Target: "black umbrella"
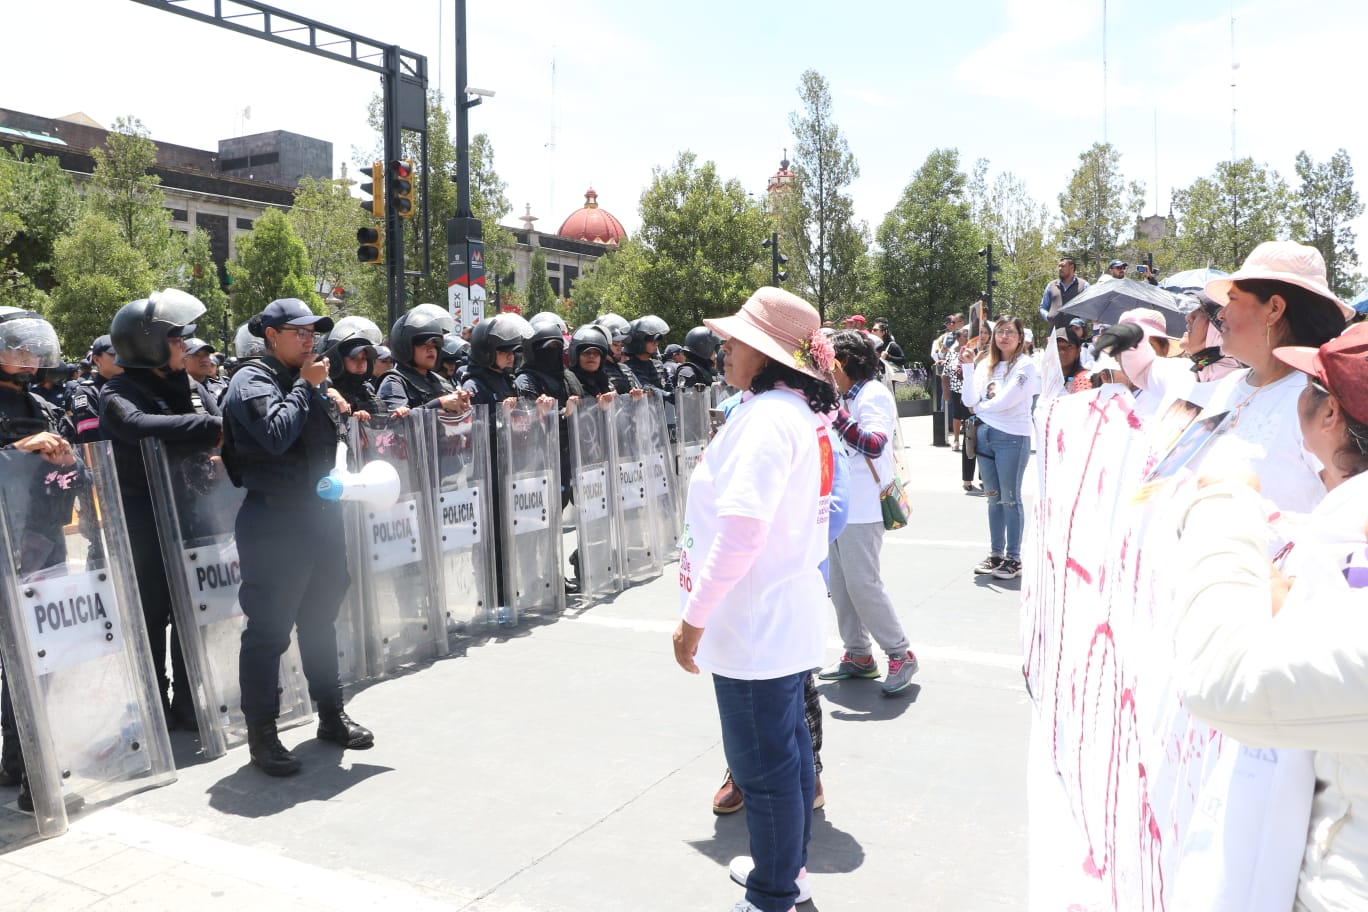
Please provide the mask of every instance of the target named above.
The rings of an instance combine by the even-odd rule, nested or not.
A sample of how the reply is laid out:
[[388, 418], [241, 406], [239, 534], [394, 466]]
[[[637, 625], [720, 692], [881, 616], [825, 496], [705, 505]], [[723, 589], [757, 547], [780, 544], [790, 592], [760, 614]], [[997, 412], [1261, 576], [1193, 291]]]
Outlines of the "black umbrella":
[[1167, 334], [1178, 339], [1185, 331], [1185, 316], [1178, 295], [1147, 283], [1128, 279], [1113, 279], [1092, 286], [1071, 301], [1059, 311], [1055, 321], [1065, 318], [1081, 318], [1088, 321], [1111, 325], [1119, 322], [1122, 315], [1135, 308], [1149, 308], [1164, 314]]

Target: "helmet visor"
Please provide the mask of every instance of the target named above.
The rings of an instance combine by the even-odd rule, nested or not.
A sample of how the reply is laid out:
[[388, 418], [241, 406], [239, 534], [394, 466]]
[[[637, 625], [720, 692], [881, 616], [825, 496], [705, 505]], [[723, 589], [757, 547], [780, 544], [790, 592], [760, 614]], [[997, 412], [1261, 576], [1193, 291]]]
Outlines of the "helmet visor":
[[21, 312], [8, 319], [0, 318], [0, 362], [17, 372], [21, 369], [53, 368], [63, 365], [58, 338], [51, 324], [34, 314]]

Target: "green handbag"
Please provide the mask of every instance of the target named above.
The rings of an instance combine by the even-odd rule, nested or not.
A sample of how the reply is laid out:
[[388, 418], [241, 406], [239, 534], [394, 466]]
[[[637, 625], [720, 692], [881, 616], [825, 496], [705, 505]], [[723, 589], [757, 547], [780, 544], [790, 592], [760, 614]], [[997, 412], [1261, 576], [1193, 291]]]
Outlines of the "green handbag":
[[871, 459], [866, 455], [866, 460], [876, 484], [880, 489], [880, 505], [885, 529], [891, 531], [906, 527], [912, 511], [906, 491], [902, 483], [895, 476], [888, 486], [884, 487]]

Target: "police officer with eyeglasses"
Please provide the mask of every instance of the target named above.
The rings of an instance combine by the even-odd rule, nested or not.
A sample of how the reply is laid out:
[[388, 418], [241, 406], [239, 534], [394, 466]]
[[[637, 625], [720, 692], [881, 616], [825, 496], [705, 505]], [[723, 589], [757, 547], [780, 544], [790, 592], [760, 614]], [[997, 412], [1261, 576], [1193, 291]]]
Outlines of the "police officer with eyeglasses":
[[373, 746], [373, 733], [350, 718], [343, 707], [335, 623], [350, 583], [341, 506], [316, 496], [316, 483], [333, 468], [337, 444], [345, 433], [338, 410], [324, 389], [329, 373], [328, 359], [315, 360], [314, 335], [332, 330], [332, 320], [314, 314], [303, 301], [291, 298], [274, 301], [248, 323], [252, 333], [264, 339], [265, 355], [242, 366], [233, 377], [225, 401], [224, 463], [234, 483], [248, 490], [235, 522], [241, 574], [239, 602], [248, 621], [241, 640], [239, 676], [251, 761], [270, 776], [291, 776], [302, 764], [279, 740], [276, 721], [279, 713], [279, 663], [295, 630], [310, 694], [319, 712], [318, 738], [354, 750]]

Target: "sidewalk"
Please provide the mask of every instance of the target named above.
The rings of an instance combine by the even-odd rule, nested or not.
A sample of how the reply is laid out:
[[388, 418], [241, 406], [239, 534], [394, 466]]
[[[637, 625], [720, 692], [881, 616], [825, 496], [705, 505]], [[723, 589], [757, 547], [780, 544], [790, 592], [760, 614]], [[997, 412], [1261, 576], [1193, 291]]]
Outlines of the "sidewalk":
[[[727, 878], [726, 861], [747, 851], [744, 814], [715, 818], [708, 805], [725, 768], [711, 686], [674, 665], [670, 641], [678, 610], [674, 573], [669, 566], [662, 577], [599, 604], [455, 644], [453, 657], [353, 689], [348, 711], [377, 732], [374, 750], [345, 753], [314, 741], [311, 727], [283, 733], [306, 765], [300, 776], [273, 781], [248, 765], [245, 748], [205, 763], [191, 734], [173, 734], [180, 780], [78, 819], [67, 835], [41, 843], [32, 836], [32, 820], [13, 810], [13, 791], [0, 792], [0, 907], [9, 910], [463, 910], [467, 912], [725, 912], [742, 894]], [[957, 452], [931, 447], [930, 418], [904, 419], [914, 521], [885, 540], [883, 570], [922, 663], [916, 686], [900, 700], [880, 697], [876, 681], [824, 684], [826, 810], [816, 813], [810, 854], [814, 900], [799, 912], [909, 908], [971, 912], [1024, 909], [1026, 877], [1024, 769], [1028, 712], [1020, 671], [1015, 584], [972, 577], [970, 569], [987, 551], [984, 501], [960, 492]]]

